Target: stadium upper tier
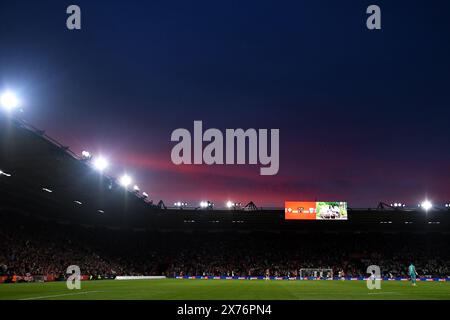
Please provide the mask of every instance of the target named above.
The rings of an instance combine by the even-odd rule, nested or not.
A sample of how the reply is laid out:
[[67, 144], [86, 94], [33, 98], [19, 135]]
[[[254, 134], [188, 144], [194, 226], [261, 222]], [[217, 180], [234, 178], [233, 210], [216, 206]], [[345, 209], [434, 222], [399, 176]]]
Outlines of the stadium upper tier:
[[450, 211], [440, 211], [406, 210], [402, 208], [374, 209], [349, 209], [349, 221], [284, 221], [284, 210], [257, 210], [251, 211], [235, 210], [164, 209], [155, 205], [139, 192], [124, 188], [116, 179], [96, 171], [88, 161], [74, 154], [68, 149], [20, 120], [0, 116], [0, 174], [0, 191], [1, 197], [0, 210], [5, 214], [21, 214], [68, 223], [126, 228], [169, 230], [238, 230], [242, 231], [261, 230], [279, 231], [288, 230], [303, 232], [316, 230], [325, 231], [387, 231], [444, 232], [450, 229]]

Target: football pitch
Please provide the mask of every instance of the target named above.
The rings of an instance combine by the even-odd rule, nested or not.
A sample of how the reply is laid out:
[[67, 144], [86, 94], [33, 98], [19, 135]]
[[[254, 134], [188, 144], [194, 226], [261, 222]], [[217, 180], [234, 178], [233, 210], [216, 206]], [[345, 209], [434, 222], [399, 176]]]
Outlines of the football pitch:
[[368, 290], [365, 281], [313, 281], [239, 280], [191, 280], [163, 279], [161, 280], [130, 280], [120, 281], [116, 280], [88, 281], [82, 282], [81, 290], [67, 290], [65, 282], [0, 284], [0, 300], [7, 300], [147, 300], [273, 300], [321, 300], [325, 299], [340, 300], [423, 300], [450, 300], [450, 282], [419, 282], [417, 287], [412, 287], [409, 282], [389, 281], [384, 281], [380, 290]]

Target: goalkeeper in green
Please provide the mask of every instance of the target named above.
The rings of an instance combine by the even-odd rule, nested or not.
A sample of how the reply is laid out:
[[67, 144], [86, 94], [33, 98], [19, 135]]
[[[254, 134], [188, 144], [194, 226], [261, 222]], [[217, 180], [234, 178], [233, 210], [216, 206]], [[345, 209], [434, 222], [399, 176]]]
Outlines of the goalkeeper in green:
[[412, 262], [408, 267], [408, 271], [412, 285], [415, 286], [416, 286], [416, 276], [418, 276], [418, 272], [417, 274], [415, 267]]

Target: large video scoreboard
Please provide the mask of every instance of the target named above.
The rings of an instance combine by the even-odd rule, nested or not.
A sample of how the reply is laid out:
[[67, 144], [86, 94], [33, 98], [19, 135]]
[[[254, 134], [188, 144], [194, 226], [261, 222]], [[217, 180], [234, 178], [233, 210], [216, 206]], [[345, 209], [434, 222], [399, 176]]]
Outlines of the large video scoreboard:
[[315, 202], [307, 201], [285, 201], [285, 219], [288, 220], [347, 220], [348, 216], [347, 207], [347, 202], [321, 202], [313, 201]]

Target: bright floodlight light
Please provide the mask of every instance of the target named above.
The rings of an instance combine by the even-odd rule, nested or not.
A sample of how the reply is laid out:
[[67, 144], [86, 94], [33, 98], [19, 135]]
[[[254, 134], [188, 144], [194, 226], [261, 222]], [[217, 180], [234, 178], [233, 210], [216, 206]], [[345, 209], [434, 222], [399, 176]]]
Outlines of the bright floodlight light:
[[125, 174], [125, 175], [122, 176], [119, 181], [122, 186], [126, 188], [127, 187], [131, 184], [132, 180], [131, 177]]
[[8, 92], [3, 93], [0, 98], [0, 103], [2, 107], [8, 111], [9, 111], [18, 107], [19, 105], [19, 101], [17, 97], [11, 92], [7, 91]]
[[133, 190], [137, 192], [141, 191], [140, 190], [139, 186], [135, 185], [134, 184]]
[[109, 165], [108, 161], [104, 158], [100, 156], [100, 157], [95, 158], [93, 164], [96, 170], [101, 171], [105, 170], [108, 166]]
[[429, 200], [426, 200], [422, 202], [421, 205], [422, 208], [427, 211], [431, 209], [433, 205], [432, 204]]
[[209, 205], [208, 204], [206, 201], [201, 201], [200, 203], [200, 207], [205, 208]]
[[81, 154], [84, 159], [88, 159], [92, 156], [91, 155], [88, 151], [82, 151], [82, 154]]
[[[178, 201], [174, 203], [174, 206], [177, 207], [186, 207], [188, 204], [189, 203]], [[206, 201], [204, 204], [203, 202], [201, 203], [200, 204], [201, 207], [206, 207], [207, 205]]]
[[232, 208], [234, 205], [234, 203], [230, 201], [229, 200], [226, 204], [227, 208]]

